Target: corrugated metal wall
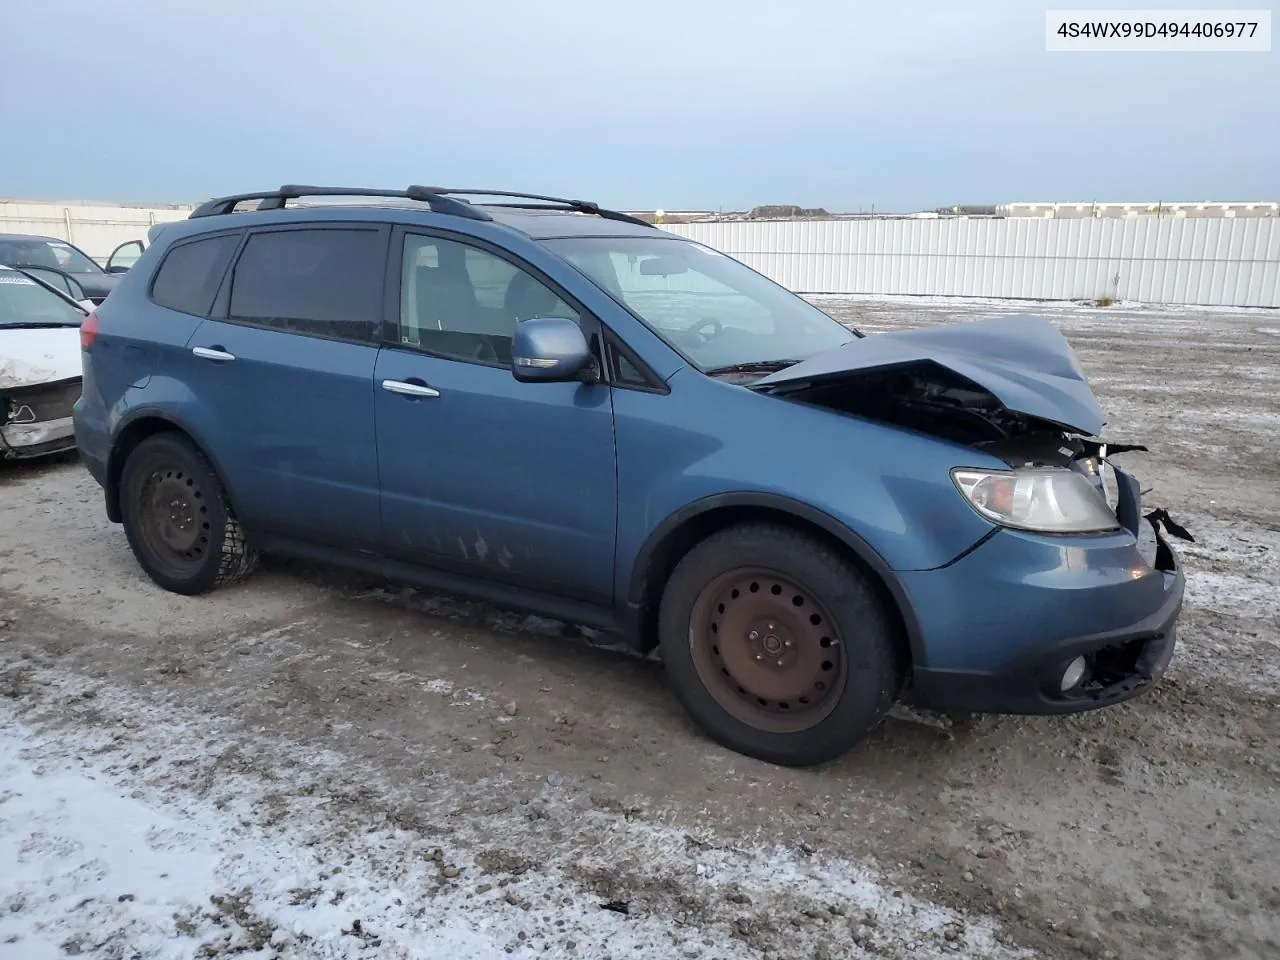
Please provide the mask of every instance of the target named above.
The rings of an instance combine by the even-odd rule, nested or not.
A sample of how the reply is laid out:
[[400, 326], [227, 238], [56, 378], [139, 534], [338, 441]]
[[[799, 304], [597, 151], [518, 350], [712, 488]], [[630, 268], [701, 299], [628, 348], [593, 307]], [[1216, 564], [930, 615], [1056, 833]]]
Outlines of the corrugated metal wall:
[[1056, 299], [1111, 298], [1158, 303], [1280, 307], [1280, 221], [1273, 219], [1181, 219], [1149, 217], [1137, 219], [1049, 220], [1022, 218], [998, 219], [755, 221], [672, 224], [664, 228], [732, 255], [791, 289], [803, 293], [909, 294]]
[[[664, 229], [696, 239], [746, 262], [792, 290], [803, 293], [909, 294], [1056, 299], [1112, 298], [1157, 303], [1280, 307], [1280, 220], [1273, 218], [1199, 219], [1145, 217], [1133, 219], [939, 219], [782, 221], [739, 221], [666, 225]], [[187, 209], [0, 202], [0, 232], [30, 232], [61, 237], [103, 261], [119, 243], [144, 237], [150, 224], [186, 218]]]
[[191, 208], [152, 208], [106, 205], [88, 205], [0, 201], [0, 233], [24, 233], [57, 237], [73, 244], [100, 262], [104, 262], [116, 246], [129, 240], [144, 239], [148, 228], [155, 223], [185, 219]]

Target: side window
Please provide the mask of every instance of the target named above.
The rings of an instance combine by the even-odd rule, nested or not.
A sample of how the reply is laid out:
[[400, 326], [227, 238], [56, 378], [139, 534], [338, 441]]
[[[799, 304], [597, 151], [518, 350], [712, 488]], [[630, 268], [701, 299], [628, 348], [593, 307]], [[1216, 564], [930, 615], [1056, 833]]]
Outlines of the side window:
[[517, 321], [536, 317], [559, 316], [581, 321], [581, 316], [538, 279], [508, 261], [485, 250], [448, 239], [407, 234], [404, 242], [399, 340], [446, 357], [475, 362], [507, 365], [511, 359], [511, 341]]
[[229, 319], [285, 331], [355, 341], [370, 341], [381, 312], [384, 240], [378, 231], [355, 229], [302, 229], [251, 234], [232, 272]]
[[211, 308], [221, 278], [239, 240], [238, 234], [225, 234], [184, 243], [173, 247], [165, 256], [153, 280], [150, 294], [152, 301], [163, 307], [191, 314], [206, 316]]

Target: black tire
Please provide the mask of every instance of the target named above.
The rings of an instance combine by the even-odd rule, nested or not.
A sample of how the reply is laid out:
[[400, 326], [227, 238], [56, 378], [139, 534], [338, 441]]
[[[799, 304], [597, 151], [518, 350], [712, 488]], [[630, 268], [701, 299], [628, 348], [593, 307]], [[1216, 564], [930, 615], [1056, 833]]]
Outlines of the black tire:
[[[728, 528], [697, 544], [680, 560], [666, 583], [659, 610], [659, 648], [676, 696], [696, 722], [717, 742], [745, 755], [784, 766], [805, 766], [829, 761], [844, 753], [880, 722], [902, 689], [906, 660], [896, 624], [867, 574], [847, 557], [820, 540], [783, 526], [756, 522]], [[819, 633], [818, 666], [802, 648], [812, 648]], [[773, 700], [757, 696], [772, 684]], [[795, 656], [784, 668], [782, 657]], [[759, 623], [759, 631], [742, 626]]]
[[129, 454], [121, 474], [119, 497], [124, 529], [134, 556], [150, 578], [167, 591], [195, 596], [246, 577], [255, 567], [259, 556], [247, 543], [242, 526], [234, 516], [224, 488], [207, 458], [183, 435], [167, 431], [144, 439]]

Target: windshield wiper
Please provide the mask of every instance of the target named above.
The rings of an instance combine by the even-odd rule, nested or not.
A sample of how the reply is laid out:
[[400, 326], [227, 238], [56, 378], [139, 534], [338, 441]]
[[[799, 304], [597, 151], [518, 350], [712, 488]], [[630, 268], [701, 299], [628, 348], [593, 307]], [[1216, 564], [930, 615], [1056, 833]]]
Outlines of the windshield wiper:
[[777, 371], [796, 364], [801, 361], [792, 359], [785, 359], [781, 360], [755, 361], [710, 368], [705, 371], [708, 375], [714, 375], [732, 373], [752, 373], [757, 372], [768, 373]]

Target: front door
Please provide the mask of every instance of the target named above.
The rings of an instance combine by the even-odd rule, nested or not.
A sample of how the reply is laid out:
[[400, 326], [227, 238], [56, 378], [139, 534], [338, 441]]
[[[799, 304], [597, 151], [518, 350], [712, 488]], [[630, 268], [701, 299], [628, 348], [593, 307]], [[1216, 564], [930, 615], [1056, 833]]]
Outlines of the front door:
[[488, 248], [452, 237], [407, 233], [400, 252], [400, 310], [392, 344], [385, 345], [377, 361], [375, 400], [384, 546], [391, 555], [590, 601], [612, 600], [616, 505], [616, 470], [611, 392], [605, 383], [520, 383], [510, 373], [511, 339], [517, 320], [535, 316], [565, 316], [589, 326], [594, 320], [572, 306], [544, 280]]

